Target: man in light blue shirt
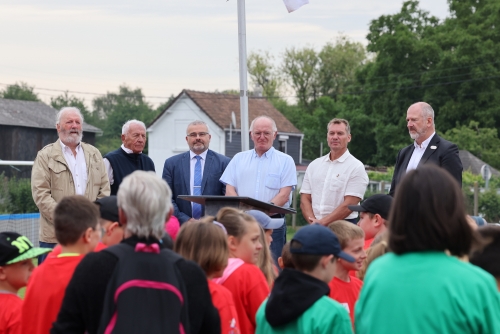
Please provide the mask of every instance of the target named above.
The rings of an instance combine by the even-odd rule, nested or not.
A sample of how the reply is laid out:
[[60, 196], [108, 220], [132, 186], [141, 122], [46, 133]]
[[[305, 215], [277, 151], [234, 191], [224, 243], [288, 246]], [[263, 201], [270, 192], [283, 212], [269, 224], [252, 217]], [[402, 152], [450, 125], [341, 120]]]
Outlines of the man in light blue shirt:
[[[253, 120], [250, 126], [250, 132], [251, 138], [254, 143], [254, 149], [236, 154], [227, 167], [220, 180], [226, 187], [226, 196], [247, 196], [279, 206], [290, 207], [290, 193], [297, 183], [296, 168], [293, 160], [290, 156], [275, 149], [272, 144], [277, 135], [277, 128], [274, 120], [266, 116], [259, 116]], [[274, 230], [272, 236], [271, 250], [275, 258], [279, 257], [286, 240], [286, 221], [282, 227]], [[283, 220], [284, 215], [277, 214], [270, 217]]]

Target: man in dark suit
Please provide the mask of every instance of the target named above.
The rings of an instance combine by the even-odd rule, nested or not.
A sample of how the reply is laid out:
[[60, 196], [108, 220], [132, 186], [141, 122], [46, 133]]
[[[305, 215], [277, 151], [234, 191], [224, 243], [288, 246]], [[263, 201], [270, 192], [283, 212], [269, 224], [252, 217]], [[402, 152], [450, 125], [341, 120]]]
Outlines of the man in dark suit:
[[166, 180], [172, 191], [172, 201], [174, 208], [174, 214], [181, 224], [191, 220], [197, 220], [204, 215], [204, 207], [196, 203], [192, 203], [181, 199], [177, 199], [177, 195], [225, 195], [225, 185], [219, 181], [230, 160], [229, 158], [208, 149], [211, 137], [209, 133], [208, 127], [205, 122], [197, 120], [188, 125], [186, 140], [191, 150], [169, 158], [165, 161], [162, 178]]
[[448, 171], [457, 181], [460, 186], [462, 185], [462, 172], [463, 168], [459, 155], [458, 146], [440, 137], [435, 133], [434, 116], [434, 111], [430, 105], [424, 102], [417, 102], [409, 107], [406, 120], [410, 136], [414, 141], [414, 143], [402, 149], [398, 154], [390, 190], [389, 195], [394, 196], [397, 185], [407, 172], [424, 164], [431, 163], [438, 165]]

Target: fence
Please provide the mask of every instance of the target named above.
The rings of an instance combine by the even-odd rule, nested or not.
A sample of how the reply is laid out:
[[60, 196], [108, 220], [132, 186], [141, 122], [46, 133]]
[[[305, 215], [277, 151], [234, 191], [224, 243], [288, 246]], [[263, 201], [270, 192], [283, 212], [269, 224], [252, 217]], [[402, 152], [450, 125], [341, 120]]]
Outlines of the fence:
[[39, 225], [40, 213], [28, 213], [26, 214], [12, 214], [0, 215], [0, 232], [10, 231], [14, 231], [29, 238], [36, 248], [39, 244]]

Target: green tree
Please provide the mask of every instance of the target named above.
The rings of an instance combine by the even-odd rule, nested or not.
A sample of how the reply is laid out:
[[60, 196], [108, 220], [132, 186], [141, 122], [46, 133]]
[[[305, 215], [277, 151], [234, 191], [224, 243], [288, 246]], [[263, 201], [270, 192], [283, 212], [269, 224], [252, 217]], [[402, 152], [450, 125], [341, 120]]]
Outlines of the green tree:
[[75, 107], [79, 109], [84, 117], [84, 121], [89, 124], [93, 125], [100, 128], [102, 124], [102, 120], [98, 116], [96, 112], [95, 114], [91, 111], [90, 111], [86, 105], [84, 100], [77, 97], [73, 95], [68, 95], [68, 91], [56, 97], [51, 97], [51, 101], [50, 103], [52, 107], [58, 110], [62, 109], [64, 107]]
[[7, 99], [21, 100], [30, 101], [40, 101], [39, 97], [34, 91], [34, 86], [30, 86], [24, 82], [20, 82], [12, 85], [7, 86], [3, 92], [0, 92], [0, 97]]
[[265, 51], [266, 52], [251, 52], [248, 57], [247, 63], [248, 71], [250, 75], [251, 81], [254, 85], [262, 88], [262, 94], [270, 100], [280, 98], [280, 91], [282, 84], [282, 79], [278, 70], [274, 64], [273, 65], [274, 57], [269, 52]]

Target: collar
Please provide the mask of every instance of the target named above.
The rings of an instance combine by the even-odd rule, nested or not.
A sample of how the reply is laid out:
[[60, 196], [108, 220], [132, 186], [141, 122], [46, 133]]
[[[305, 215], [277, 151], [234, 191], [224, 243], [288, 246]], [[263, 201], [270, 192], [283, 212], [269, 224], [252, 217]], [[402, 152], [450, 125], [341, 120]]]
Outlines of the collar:
[[324, 157], [323, 161], [328, 162], [334, 162], [336, 161], [341, 163], [345, 161], [350, 155], [350, 153], [348, 149], [344, 153], [344, 154], [338, 158], [332, 161], [331, 159], [330, 161], [330, 152], [326, 155]]
[[[59, 138], [59, 141], [61, 145], [61, 146], [63, 153], [66, 148], [70, 149], [69, 146], [65, 145]], [[81, 149], [81, 143], [81, 142], [77, 144], [79, 145], [77, 145], [75, 150], [78, 151]]]
[[[208, 152], [208, 149], [206, 150], [200, 154], [198, 154], [204, 161], [206, 161], [206, 157]], [[195, 153], [190, 150], [189, 152], [190, 154], [190, 160], [194, 158], [197, 154], [195, 154]]]
[[[121, 146], [122, 147], [120, 148], [128, 154], [132, 154], [133, 152], [132, 150], [125, 147], [123, 143]], [[140, 154], [142, 154], [142, 152], [137, 153]]]
[[[421, 148], [426, 149], [433, 137], [434, 137], [435, 133], [434, 131], [431, 136], [424, 141], [422, 143], [420, 146]], [[416, 142], [415, 140], [414, 142], [414, 146], [415, 148], [419, 148], [419, 146]]]
[[[264, 157], [268, 158], [272, 157], [273, 153], [274, 153], [275, 149], [272, 145], [271, 148], [262, 155], [262, 156], [266, 156]], [[254, 147], [253, 152], [254, 157], [259, 157], [255, 149]]]

